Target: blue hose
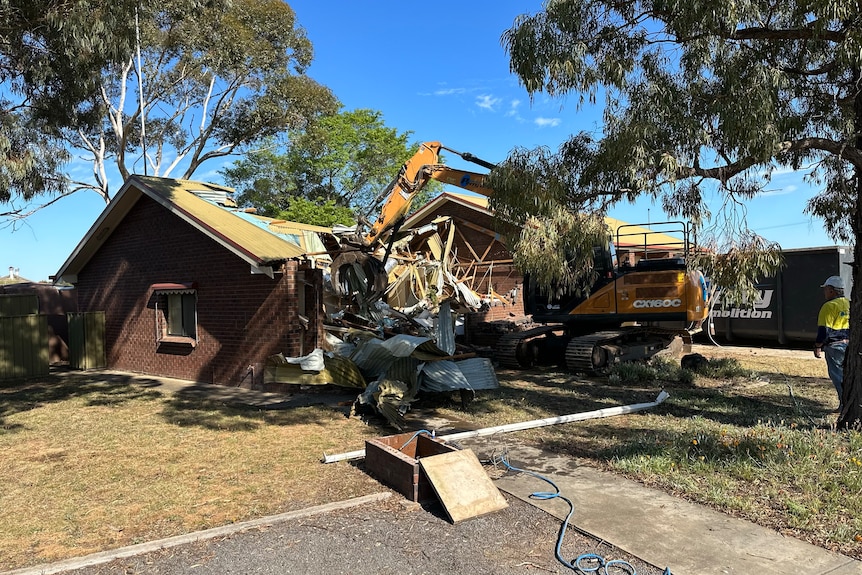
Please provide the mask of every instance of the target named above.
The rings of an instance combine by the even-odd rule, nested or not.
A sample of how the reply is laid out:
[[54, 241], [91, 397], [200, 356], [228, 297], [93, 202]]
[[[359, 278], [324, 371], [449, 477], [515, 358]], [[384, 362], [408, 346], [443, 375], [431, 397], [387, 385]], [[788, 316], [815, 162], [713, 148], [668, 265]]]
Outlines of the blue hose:
[[[621, 560], [615, 560], [607, 561], [599, 555], [592, 553], [582, 554], [573, 561], [566, 560], [562, 555], [561, 549], [564, 536], [568, 527], [569, 522], [574, 512], [574, 503], [569, 499], [562, 495], [557, 485], [551, 480], [537, 473], [512, 466], [504, 456], [500, 460], [508, 470], [529, 474], [548, 483], [554, 488], [555, 492], [535, 492], [530, 495], [532, 499], [547, 500], [558, 498], [566, 502], [569, 506], [569, 511], [561, 526], [556, 544], [555, 553], [557, 560], [567, 567], [580, 573], [595, 573], [599, 575], [610, 575], [609, 568], [614, 568], [617, 572], [629, 575], [637, 575], [635, 568], [628, 562]], [[665, 575], [670, 575], [669, 569]]]
[[398, 451], [403, 451], [405, 447], [406, 447], [420, 435], [425, 434], [433, 439], [435, 437], [434, 433], [430, 432], [426, 430], [419, 430], [407, 441], [400, 447]]

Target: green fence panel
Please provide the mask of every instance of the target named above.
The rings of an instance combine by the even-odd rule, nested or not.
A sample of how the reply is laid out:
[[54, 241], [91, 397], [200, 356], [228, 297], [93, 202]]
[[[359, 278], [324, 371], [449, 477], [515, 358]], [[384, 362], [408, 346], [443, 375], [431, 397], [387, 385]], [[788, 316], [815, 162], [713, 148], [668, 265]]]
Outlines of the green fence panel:
[[69, 362], [71, 368], [81, 370], [106, 367], [105, 336], [105, 312], [82, 312], [80, 313], [68, 313], [69, 337]]
[[0, 317], [23, 316], [39, 313], [39, 303], [38, 296], [34, 294], [2, 294], [0, 297]]
[[23, 379], [46, 376], [49, 372], [48, 328], [46, 315], [31, 315], [0, 317], [0, 380]]

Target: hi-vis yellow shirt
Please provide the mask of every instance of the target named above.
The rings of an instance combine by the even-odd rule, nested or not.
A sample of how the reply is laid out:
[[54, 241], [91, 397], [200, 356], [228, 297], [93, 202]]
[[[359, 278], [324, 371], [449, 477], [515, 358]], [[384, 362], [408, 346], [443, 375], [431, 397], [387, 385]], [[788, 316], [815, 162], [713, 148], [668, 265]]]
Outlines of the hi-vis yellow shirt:
[[[818, 315], [818, 328], [825, 328], [825, 338], [822, 343], [828, 344], [834, 341], [848, 339], [849, 333], [849, 301], [843, 297], [838, 297], [824, 303]], [[821, 341], [820, 336], [818, 332], [818, 341]]]

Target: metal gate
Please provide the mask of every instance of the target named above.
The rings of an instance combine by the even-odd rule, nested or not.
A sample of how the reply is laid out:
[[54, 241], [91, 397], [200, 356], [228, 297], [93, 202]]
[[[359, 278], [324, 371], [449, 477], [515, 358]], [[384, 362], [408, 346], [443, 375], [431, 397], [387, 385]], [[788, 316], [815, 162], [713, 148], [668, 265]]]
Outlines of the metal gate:
[[105, 336], [105, 312], [79, 312], [67, 314], [69, 327], [69, 363], [71, 368], [81, 370], [106, 367]]

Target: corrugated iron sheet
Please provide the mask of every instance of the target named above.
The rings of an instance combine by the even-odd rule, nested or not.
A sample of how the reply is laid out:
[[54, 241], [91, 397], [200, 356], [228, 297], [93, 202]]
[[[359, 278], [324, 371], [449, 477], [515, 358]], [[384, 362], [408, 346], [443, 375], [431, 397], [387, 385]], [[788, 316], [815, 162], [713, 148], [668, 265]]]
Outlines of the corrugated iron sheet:
[[436, 332], [436, 342], [437, 346], [448, 355], [453, 355], [456, 349], [455, 334], [454, 317], [451, 311], [451, 302], [448, 300], [441, 304], [439, 308]]
[[452, 391], [461, 389], [476, 390], [494, 389], [500, 387], [490, 358], [471, 358], [457, 362], [445, 360], [426, 363], [422, 370], [420, 378], [420, 390], [424, 391], [439, 392]]
[[369, 379], [375, 379], [387, 371], [395, 358], [410, 357], [420, 360], [431, 360], [450, 355], [441, 350], [430, 338], [400, 334], [386, 340], [372, 339], [359, 343], [350, 358]]
[[499, 383], [492, 362], [489, 358], [476, 357], [455, 362], [456, 364], [469, 382], [472, 389], [477, 390], [494, 389], [499, 388]]

